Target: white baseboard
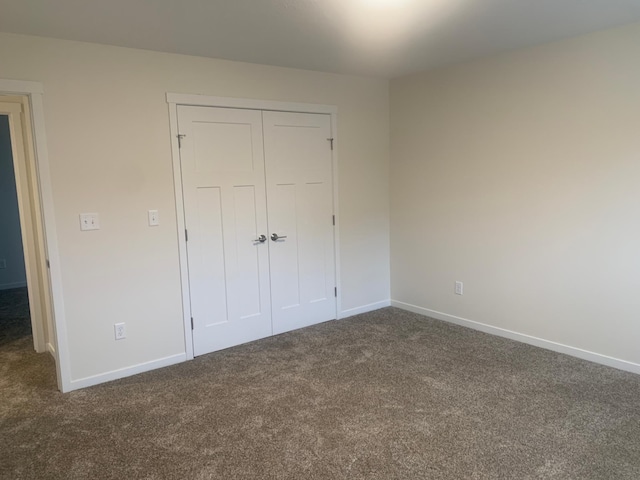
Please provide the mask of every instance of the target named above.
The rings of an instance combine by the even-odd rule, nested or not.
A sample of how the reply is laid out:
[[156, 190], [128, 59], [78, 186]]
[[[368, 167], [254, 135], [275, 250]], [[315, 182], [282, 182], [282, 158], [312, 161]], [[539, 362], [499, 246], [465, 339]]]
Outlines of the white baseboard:
[[92, 376], [70, 381], [69, 389], [64, 392], [80, 389], [123, 378], [145, 372], [179, 363], [186, 361], [186, 353], [182, 353], [167, 357], [112, 371]]
[[345, 310], [339, 313], [338, 319], [344, 319], [356, 315], [369, 312], [383, 308], [391, 306], [391, 300], [385, 300], [357, 307]]
[[[152, 361], [96, 375], [70, 381], [68, 391], [66, 388], [64, 392], [88, 387], [138, 374], [160, 368], [183, 362], [187, 360], [186, 352], [157, 360]], [[338, 318], [341, 319], [383, 308], [391, 305], [391, 300], [386, 300], [342, 311]], [[55, 351], [51, 345], [47, 343], [47, 348], [52, 351], [55, 359]]]
[[391, 305], [398, 308], [409, 311], [443, 321], [524, 343], [538, 347], [565, 354], [585, 360], [633, 373], [640, 374], [640, 364], [627, 361], [547, 340], [463, 318], [429, 309], [398, 301], [392, 300]]
[[5, 290], [17, 288], [27, 287], [27, 282], [25, 281], [21, 281], [23, 282], [17, 282], [2, 284], [0, 284], [0, 290]]
[[56, 355], [55, 348], [51, 343], [47, 343], [46, 346], [46, 350], [51, 354], [54, 359], [56, 359]]

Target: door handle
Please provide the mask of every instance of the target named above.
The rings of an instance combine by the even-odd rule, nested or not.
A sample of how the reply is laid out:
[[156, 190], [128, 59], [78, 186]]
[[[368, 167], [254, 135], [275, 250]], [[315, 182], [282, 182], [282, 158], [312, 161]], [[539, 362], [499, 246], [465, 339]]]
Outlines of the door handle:
[[266, 240], [267, 239], [265, 235], [261, 235], [253, 242], [257, 242], [264, 243]]
[[280, 239], [284, 239], [288, 237], [286, 236], [280, 236], [276, 233], [273, 233], [270, 238], [271, 238], [271, 240], [275, 242], [276, 241]]

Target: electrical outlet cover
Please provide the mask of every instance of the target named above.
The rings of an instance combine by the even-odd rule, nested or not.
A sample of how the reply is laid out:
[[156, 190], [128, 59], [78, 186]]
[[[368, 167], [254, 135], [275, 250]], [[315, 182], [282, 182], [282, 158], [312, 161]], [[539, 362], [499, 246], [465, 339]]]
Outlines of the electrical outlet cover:
[[115, 338], [116, 340], [120, 340], [126, 338], [126, 328], [125, 323], [116, 323], [118, 324], [114, 324], [114, 328]]

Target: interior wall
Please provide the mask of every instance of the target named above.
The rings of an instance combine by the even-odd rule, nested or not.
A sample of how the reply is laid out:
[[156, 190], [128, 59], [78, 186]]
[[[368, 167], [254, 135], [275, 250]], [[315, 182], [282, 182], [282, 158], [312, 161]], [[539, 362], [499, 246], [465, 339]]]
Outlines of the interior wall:
[[[173, 357], [185, 352], [182, 314], [168, 109], [164, 95], [169, 92], [338, 105], [341, 276], [343, 311], [389, 300], [388, 162], [389, 148], [388, 81], [329, 74], [9, 34], [0, 34], [0, 77], [43, 82], [48, 146], [60, 254], [72, 381], [76, 382]], [[101, 230], [80, 232], [78, 214], [96, 211], [100, 216]], [[128, 339], [115, 342], [113, 324], [125, 321]], [[147, 227], [148, 209], [160, 210], [160, 227]]]
[[[391, 81], [391, 226], [392, 300], [497, 327], [639, 364], [640, 321], [640, 219], [640, 23], [638, 24]], [[454, 281], [464, 281], [464, 296], [454, 295]]]
[[7, 115], [0, 115], [0, 224], [1, 228], [0, 235], [0, 263], [4, 260], [5, 268], [0, 268], [0, 290], [26, 286], [26, 276], [17, 196], [9, 124]]

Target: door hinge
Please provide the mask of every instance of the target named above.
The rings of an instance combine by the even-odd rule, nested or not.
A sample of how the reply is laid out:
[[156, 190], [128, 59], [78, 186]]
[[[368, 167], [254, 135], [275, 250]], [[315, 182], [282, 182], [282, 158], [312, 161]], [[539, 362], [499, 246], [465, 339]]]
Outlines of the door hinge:
[[191, 330], [194, 330], [194, 320], [192, 316], [191, 319]]
[[187, 134], [178, 134], [177, 137], [178, 138], [179, 148], [181, 148], [182, 139], [187, 136], [185, 135]]
[[185, 229], [185, 241], [189, 242], [188, 241], [188, 231], [189, 230]]
[[335, 222], [335, 215], [333, 215], [332, 218], [332, 223], [334, 227], [336, 223]]
[[334, 150], [334, 138], [328, 138], [327, 140], [330, 142], [331, 150]]
[[334, 287], [334, 294], [336, 298], [337, 296], [337, 287]]
[[50, 263], [49, 259], [46, 259], [46, 266], [49, 270], [50, 268]]

